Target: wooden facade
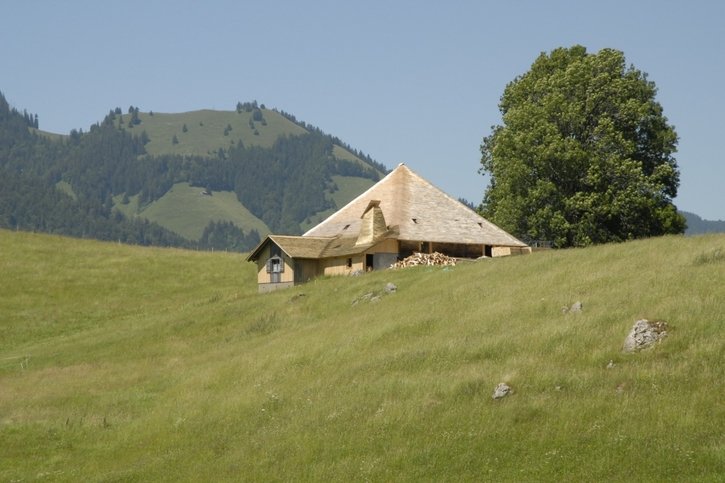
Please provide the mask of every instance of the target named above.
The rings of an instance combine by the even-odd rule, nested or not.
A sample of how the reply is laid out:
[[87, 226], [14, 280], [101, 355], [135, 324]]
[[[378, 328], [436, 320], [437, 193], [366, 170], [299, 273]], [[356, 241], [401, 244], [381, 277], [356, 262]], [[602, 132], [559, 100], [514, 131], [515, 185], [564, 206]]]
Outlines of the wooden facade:
[[[326, 257], [307, 258], [297, 255], [293, 248], [285, 245], [286, 238], [272, 236], [267, 238], [249, 258], [256, 262], [258, 270], [258, 284], [260, 292], [266, 292], [307, 282], [319, 276], [325, 276], [350, 275], [375, 270], [385, 269], [398, 260], [398, 245], [397, 240], [389, 239], [382, 240], [369, 246], [359, 252], [348, 253], [344, 252]], [[332, 244], [339, 239], [329, 239]]]

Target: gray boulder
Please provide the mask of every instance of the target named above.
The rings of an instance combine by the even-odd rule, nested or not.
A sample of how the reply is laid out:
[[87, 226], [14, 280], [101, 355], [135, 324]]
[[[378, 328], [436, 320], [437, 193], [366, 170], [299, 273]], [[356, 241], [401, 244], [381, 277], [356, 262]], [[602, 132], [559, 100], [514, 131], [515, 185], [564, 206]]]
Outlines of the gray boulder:
[[492, 397], [494, 400], [500, 399], [505, 397], [511, 393], [511, 388], [508, 384], [504, 383], [499, 383], [495, 389], [495, 390]]
[[577, 301], [570, 307], [565, 306], [561, 308], [562, 313], [566, 314], [567, 313], [579, 313], [583, 310], [583, 305], [581, 301]]
[[635, 352], [652, 346], [660, 341], [667, 336], [667, 324], [663, 321], [649, 321], [645, 319], [637, 320], [626, 338], [623, 345], [623, 351], [627, 353]]

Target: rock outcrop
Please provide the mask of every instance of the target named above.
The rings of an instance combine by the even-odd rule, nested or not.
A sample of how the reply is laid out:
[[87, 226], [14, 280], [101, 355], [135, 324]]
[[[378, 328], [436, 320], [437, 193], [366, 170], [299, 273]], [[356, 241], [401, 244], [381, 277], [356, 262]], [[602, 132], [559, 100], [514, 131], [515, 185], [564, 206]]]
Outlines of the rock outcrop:
[[509, 395], [512, 391], [511, 387], [505, 383], [499, 383], [495, 389], [492, 398], [495, 400], [503, 398]]
[[623, 351], [627, 353], [631, 353], [653, 346], [667, 336], [667, 324], [663, 321], [651, 321], [644, 319], [636, 321], [630, 332], [624, 342]]

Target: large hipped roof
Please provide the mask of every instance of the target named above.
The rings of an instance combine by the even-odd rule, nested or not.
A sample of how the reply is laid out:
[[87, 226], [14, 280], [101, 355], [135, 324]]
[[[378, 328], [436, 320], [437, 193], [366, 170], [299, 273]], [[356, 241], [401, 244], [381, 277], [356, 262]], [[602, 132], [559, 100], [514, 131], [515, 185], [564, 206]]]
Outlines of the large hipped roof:
[[395, 227], [400, 240], [426, 241], [444, 243], [480, 244], [500, 246], [524, 247], [524, 243], [487, 220], [460, 202], [452, 198], [412, 171], [405, 165], [401, 164], [379, 182], [322, 222], [305, 233], [304, 237], [356, 236], [360, 232], [361, 216], [372, 201], [378, 201], [389, 228]]

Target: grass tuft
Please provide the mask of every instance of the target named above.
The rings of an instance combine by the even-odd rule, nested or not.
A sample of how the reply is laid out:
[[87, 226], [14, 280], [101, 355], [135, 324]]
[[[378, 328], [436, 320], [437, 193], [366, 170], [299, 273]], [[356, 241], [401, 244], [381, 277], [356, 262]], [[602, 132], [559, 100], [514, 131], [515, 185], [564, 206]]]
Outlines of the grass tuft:
[[697, 255], [694, 260], [694, 265], [699, 265], [715, 263], [721, 263], [725, 262], [725, 251], [721, 248], [715, 248], [703, 252]]
[[247, 327], [246, 330], [247, 333], [252, 334], [268, 335], [276, 330], [280, 327], [280, 323], [275, 312], [270, 314], [266, 314], [259, 318], [254, 322]]

